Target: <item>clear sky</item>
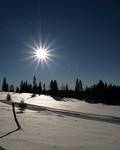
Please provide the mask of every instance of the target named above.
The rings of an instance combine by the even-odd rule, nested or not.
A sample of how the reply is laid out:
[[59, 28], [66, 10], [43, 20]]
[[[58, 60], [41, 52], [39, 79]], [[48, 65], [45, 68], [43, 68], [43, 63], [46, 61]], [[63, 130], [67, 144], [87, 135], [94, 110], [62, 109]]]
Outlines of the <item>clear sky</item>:
[[[77, 77], [82, 80], [85, 85], [93, 83], [100, 79], [110, 82], [120, 84], [120, 0], [6, 0], [2, 1], [0, 1], [0, 81], [2, 82], [4, 75], [11, 83], [18, 84], [21, 79], [31, 81], [34, 74], [40, 80], [48, 84], [51, 79], [55, 79], [59, 81], [59, 83], [68, 83], [71, 87]], [[37, 65], [29, 59], [27, 59], [31, 50], [26, 44], [32, 44], [33, 40], [39, 42], [40, 36], [44, 42], [47, 38], [49, 44], [54, 41], [52, 48], [54, 51], [52, 52], [58, 56], [53, 59], [54, 63], [50, 63], [50, 69], [46, 66], [43, 67], [39, 66], [36, 71], [35, 66]]]

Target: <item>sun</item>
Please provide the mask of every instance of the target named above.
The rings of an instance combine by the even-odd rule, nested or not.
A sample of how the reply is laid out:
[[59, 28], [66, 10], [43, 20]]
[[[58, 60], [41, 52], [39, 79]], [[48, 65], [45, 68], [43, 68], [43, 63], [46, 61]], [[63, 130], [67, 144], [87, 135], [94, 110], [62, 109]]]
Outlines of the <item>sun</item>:
[[52, 59], [50, 58], [54, 55], [51, 54], [50, 48], [49, 50], [47, 46], [46, 49], [44, 46], [40, 46], [36, 45], [37, 46], [32, 48], [33, 52], [32, 50], [32, 55], [31, 55], [33, 59], [33, 61], [37, 62], [37, 65], [45, 63], [46, 64], [48, 64], [48, 61]]
[[48, 59], [49, 55], [48, 56], [48, 51], [45, 49], [41, 49], [43, 48], [39, 49], [36, 49], [35, 56], [36, 54], [36, 59], [40, 60], [44, 60]]
[[54, 60], [51, 58], [55, 57], [55, 53], [54, 55], [53, 52], [52, 43], [48, 44], [40, 42], [38, 43], [35, 42], [31, 45], [27, 44], [30, 49], [31, 49], [30, 54], [29, 56], [30, 60], [33, 60], [31, 61], [36, 63], [36, 67], [40, 66], [38, 65], [42, 65], [46, 64], [49, 68], [49, 64], [51, 60], [52, 61]]

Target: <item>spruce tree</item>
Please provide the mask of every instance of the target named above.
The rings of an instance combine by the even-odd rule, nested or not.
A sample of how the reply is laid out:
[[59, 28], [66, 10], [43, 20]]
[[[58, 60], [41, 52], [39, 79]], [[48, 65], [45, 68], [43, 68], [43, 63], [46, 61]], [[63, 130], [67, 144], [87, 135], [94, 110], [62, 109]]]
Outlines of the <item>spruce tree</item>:
[[9, 86], [7, 82], [5, 77], [4, 77], [2, 85], [2, 91], [8, 92], [9, 90]]
[[33, 93], [36, 94], [37, 94], [38, 90], [38, 87], [36, 81], [36, 77], [34, 75], [33, 80]]
[[75, 90], [77, 92], [79, 92], [79, 79], [78, 78], [76, 79]]
[[39, 82], [38, 91], [39, 96], [42, 92], [42, 87], [41, 82]]
[[83, 87], [81, 79], [79, 82], [79, 90], [80, 92], [83, 91]]
[[15, 90], [14, 85], [10, 85], [10, 92], [14, 92]]

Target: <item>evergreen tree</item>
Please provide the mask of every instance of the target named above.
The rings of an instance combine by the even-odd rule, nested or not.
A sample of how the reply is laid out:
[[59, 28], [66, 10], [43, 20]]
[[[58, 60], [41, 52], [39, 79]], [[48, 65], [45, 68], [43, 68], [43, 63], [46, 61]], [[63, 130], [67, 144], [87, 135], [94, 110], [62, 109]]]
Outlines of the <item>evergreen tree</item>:
[[53, 84], [54, 86], [54, 90], [57, 91], [58, 91], [58, 85], [56, 80], [55, 79]]
[[39, 96], [42, 92], [42, 87], [41, 82], [39, 82], [38, 91]]
[[47, 85], [43, 84], [43, 94], [46, 94], [46, 86]]
[[77, 78], [76, 80], [75, 87], [75, 93], [74, 93], [76, 98], [81, 99], [83, 98], [83, 90], [82, 81]]
[[36, 78], [37, 77], [33, 76], [33, 86], [36, 86]]
[[23, 93], [24, 91], [23, 92], [24, 89], [23, 80], [21, 80], [20, 87], [20, 92]]
[[75, 91], [78, 92], [83, 91], [83, 88], [82, 81], [77, 78], [76, 81], [75, 87]]
[[69, 90], [68, 85], [67, 83], [65, 89], [67, 92]]
[[80, 92], [83, 91], [83, 87], [81, 79], [79, 82], [79, 90]]
[[58, 96], [59, 90], [58, 85], [56, 80], [54, 80], [54, 96]]
[[38, 87], [36, 81], [36, 77], [34, 75], [33, 80], [33, 93], [37, 94], [38, 90]]
[[10, 85], [10, 92], [14, 92], [15, 90], [14, 85]]
[[19, 93], [20, 91], [19, 87], [16, 87], [16, 93]]
[[32, 93], [33, 89], [32, 91], [32, 85], [30, 84], [28, 84], [28, 93]]
[[27, 81], [24, 81], [23, 86], [23, 92], [27, 93]]
[[9, 90], [9, 84], [7, 82], [6, 87], [6, 92], [10, 91]]
[[52, 81], [54, 80], [51, 80], [50, 85], [50, 92], [51, 96], [56, 96], [58, 93], [58, 85], [56, 80]]
[[77, 92], [79, 92], [79, 79], [78, 78], [76, 79], [75, 90]]
[[8, 92], [9, 90], [9, 86], [7, 82], [5, 77], [4, 77], [2, 85], [2, 91]]
[[51, 80], [50, 85], [50, 91], [53, 92], [54, 90], [54, 84], [53, 80]]

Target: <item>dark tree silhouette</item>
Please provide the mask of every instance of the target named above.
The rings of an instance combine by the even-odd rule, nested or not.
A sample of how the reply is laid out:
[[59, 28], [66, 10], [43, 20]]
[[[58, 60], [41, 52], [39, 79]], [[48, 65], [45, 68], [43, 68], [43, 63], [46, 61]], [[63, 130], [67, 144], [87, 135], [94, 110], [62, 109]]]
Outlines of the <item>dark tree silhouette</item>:
[[33, 93], [36, 94], [37, 94], [38, 90], [37, 82], [36, 81], [36, 77], [34, 75], [33, 80]]
[[75, 91], [78, 92], [83, 91], [83, 88], [82, 81], [77, 78], [76, 81], [75, 87]]
[[28, 88], [27, 86], [28, 90], [28, 93], [32, 93], [33, 89], [32, 88], [32, 84], [28, 84]]
[[9, 90], [9, 86], [7, 82], [5, 77], [4, 77], [2, 85], [2, 91], [8, 92]]
[[58, 89], [59, 91], [58, 86], [58, 85], [56, 80], [52, 81], [54, 80], [51, 80], [50, 85], [50, 92], [51, 96], [57, 96], [58, 94]]
[[79, 90], [80, 92], [83, 91], [83, 87], [81, 79], [79, 82]]
[[83, 97], [83, 88], [82, 81], [77, 78], [76, 80], [75, 87], [75, 92], [74, 95], [75, 93], [75, 98], [82, 99]]
[[41, 82], [39, 82], [38, 91], [39, 96], [41, 93], [42, 95], [42, 87]]
[[10, 92], [14, 92], [15, 90], [14, 85], [10, 85]]
[[69, 90], [68, 85], [67, 83], [65, 89], [67, 92]]
[[47, 85], [43, 84], [43, 94], [46, 94], [46, 86]]
[[23, 93], [24, 92], [23, 88], [24, 90], [23, 80], [21, 80], [20, 87], [20, 92]]
[[76, 79], [75, 90], [77, 92], [79, 92], [79, 82], [78, 78]]
[[16, 91], [15, 89], [16, 93], [17, 93], [21, 92], [20, 91], [19, 87], [16, 87]]
[[[46, 86], [45, 84], [41, 85], [41, 82], [37, 83], [36, 77], [34, 75], [33, 80], [33, 84], [29, 83], [26, 81], [21, 80], [20, 85], [19, 87], [16, 87], [16, 92], [24, 93], [23, 92], [33, 93], [34, 97], [37, 94], [45, 94], [53, 96], [55, 98], [60, 100], [63, 97], [77, 98], [77, 99], [81, 100], [85, 99], [84, 100], [90, 103], [103, 103], [107, 104], [120, 105], [120, 86], [105, 83], [101, 80], [96, 84], [94, 84], [91, 86], [84, 89], [83, 88], [82, 81], [77, 78], [75, 82], [75, 88], [74, 90], [70, 90], [68, 87], [68, 84], [64, 85], [59, 89], [59, 88], [58, 84], [56, 80], [51, 80], [50, 85], [48, 90], [46, 90]], [[6, 78], [3, 79], [2, 87], [2, 91], [6, 91], [7, 92], [9, 91], [14, 92], [15, 90], [14, 85], [10, 85], [10, 88], [6, 80]]]
[[87, 102], [94, 103], [103, 103], [107, 104], [120, 105], [120, 86], [116, 86], [111, 84], [107, 85], [107, 83], [105, 83], [101, 80], [96, 84], [95, 84], [92, 86], [88, 88], [88, 86], [84, 92], [84, 97]]

